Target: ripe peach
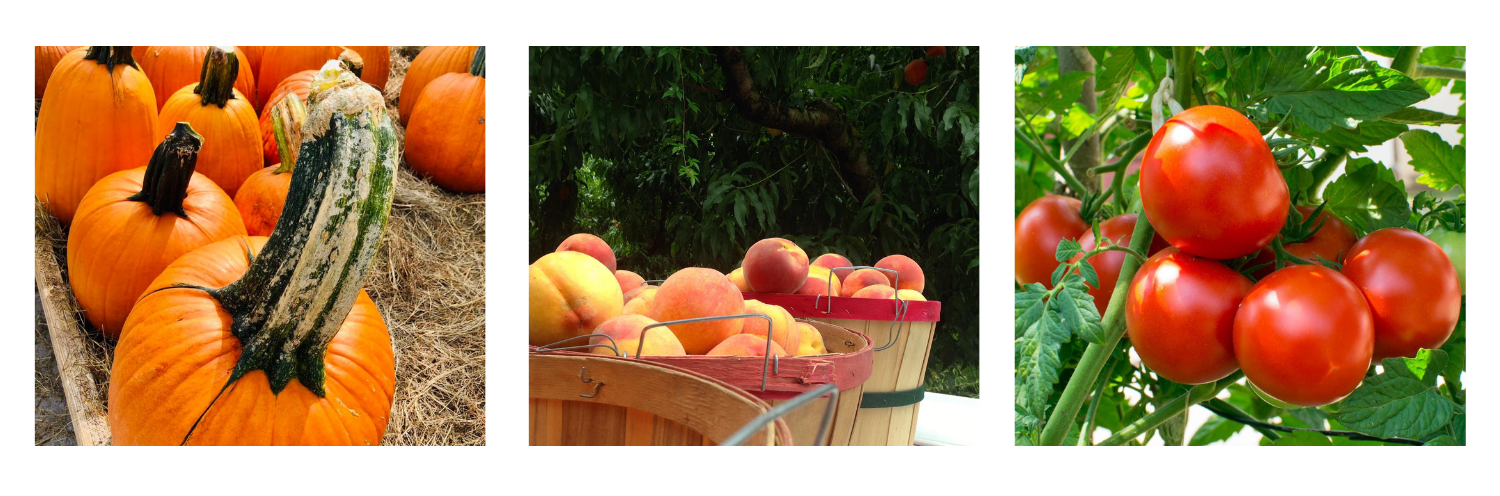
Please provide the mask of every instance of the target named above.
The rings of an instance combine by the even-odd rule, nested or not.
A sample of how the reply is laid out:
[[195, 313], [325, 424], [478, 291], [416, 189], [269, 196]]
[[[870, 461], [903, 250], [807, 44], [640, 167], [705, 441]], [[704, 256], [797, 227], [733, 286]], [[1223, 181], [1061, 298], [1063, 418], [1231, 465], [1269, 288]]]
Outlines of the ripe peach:
[[624, 293], [623, 297], [625, 302], [628, 303], [637, 297], [642, 295], [648, 289], [655, 289], [659, 286], [651, 285], [644, 285], [642, 286], [637, 286], [630, 290]]
[[928, 66], [924, 60], [918, 59], [908, 64], [905, 69], [905, 80], [910, 84], [914, 86], [919, 86], [924, 82]]
[[856, 292], [868, 286], [877, 285], [882, 285], [889, 286], [890, 282], [885, 273], [874, 269], [859, 269], [848, 275], [844, 280], [841, 289], [840, 295], [844, 297], [851, 297]]
[[[830, 270], [839, 267], [850, 267], [855, 265], [848, 259], [841, 255], [833, 253], [825, 253], [813, 261], [811, 265], [825, 268]], [[852, 269], [839, 271], [841, 279], [851, 273]]]
[[640, 289], [632, 291], [633, 298], [628, 299], [624, 306], [622, 313], [626, 314], [643, 315], [643, 316], [648, 314], [654, 301], [657, 292], [659, 288], [655, 286], [645, 286]]
[[839, 296], [842, 284], [840, 280], [836, 277], [831, 277], [829, 269], [817, 266], [811, 266], [806, 281], [801, 288], [798, 289], [795, 294], [812, 295], [818, 295]]
[[808, 258], [802, 249], [790, 241], [780, 238], [768, 238], [757, 242], [747, 251], [743, 264], [744, 276], [748, 285], [753, 291], [771, 293], [793, 293], [805, 282], [809, 265]]
[[890, 273], [885, 273], [890, 279], [896, 279], [897, 289], [909, 289], [920, 292], [925, 288], [924, 276], [921, 268], [918, 264], [908, 257], [899, 254], [885, 257], [875, 264], [877, 268], [896, 270], [899, 277], [890, 277]]
[[852, 294], [853, 298], [894, 299], [896, 290], [887, 285], [881, 284], [877, 284], [863, 288]]
[[732, 271], [727, 276], [736, 287], [743, 292], [751, 291], [745, 280], [743, 272], [743, 268], [737, 268]]
[[614, 274], [620, 286], [622, 293], [627, 293], [642, 286], [644, 282], [644, 278], [630, 271], [624, 270], [616, 270]]
[[[645, 344], [641, 344], [641, 335], [646, 326], [656, 324], [656, 321], [641, 315], [620, 315], [605, 322], [596, 328], [592, 333], [608, 335], [624, 356], [636, 356], [638, 347], [640, 356], [681, 356], [687, 354], [675, 335], [666, 327], [651, 328], [646, 334]], [[591, 353], [605, 355], [615, 355], [610, 349], [602, 346], [590, 349]], [[590, 345], [608, 345], [610, 341], [602, 337], [595, 336], [590, 339]]]
[[610, 246], [597, 236], [587, 233], [578, 233], [567, 238], [557, 248], [556, 252], [571, 251], [584, 253], [598, 260], [612, 273], [617, 269], [615, 256]]
[[896, 295], [899, 299], [907, 301], [927, 301], [925, 297], [920, 293], [916, 291], [908, 289], [901, 289], [896, 292]]
[[801, 356], [827, 354], [821, 333], [811, 325], [797, 321], [796, 325], [802, 329], [801, 340], [796, 355]]
[[[743, 313], [750, 314], [761, 314], [770, 317], [771, 323], [771, 338], [784, 349], [796, 350], [801, 339], [801, 329], [793, 324], [797, 324], [788, 311], [777, 305], [766, 304], [754, 299], [746, 300]], [[755, 317], [745, 319], [741, 334], [750, 334], [767, 337], [767, 322], [763, 319]]]
[[[706, 355], [725, 356], [765, 357], [767, 342], [765, 338], [751, 334], [737, 334], [724, 340], [707, 352]], [[772, 356], [789, 356], [780, 345], [770, 341], [771, 352]]]
[[621, 314], [623, 307], [623, 296], [611, 272], [597, 260], [583, 253], [566, 251], [544, 255], [529, 267], [529, 340], [532, 345], [543, 345], [589, 333], [600, 324]]
[[[742, 294], [727, 277], [712, 268], [684, 268], [668, 277], [656, 292], [647, 316], [659, 322], [705, 317], [743, 314], [744, 302]], [[673, 325], [672, 330], [689, 354], [703, 354], [728, 337], [739, 334], [743, 327], [743, 319], [726, 319], [720, 320]]]

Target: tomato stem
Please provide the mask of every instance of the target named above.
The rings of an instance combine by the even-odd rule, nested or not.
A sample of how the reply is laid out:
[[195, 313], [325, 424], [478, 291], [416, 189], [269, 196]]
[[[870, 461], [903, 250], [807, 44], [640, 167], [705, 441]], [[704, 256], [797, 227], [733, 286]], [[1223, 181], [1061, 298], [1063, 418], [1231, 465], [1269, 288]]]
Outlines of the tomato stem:
[[1243, 372], [1238, 371], [1217, 382], [1197, 385], [1186, 393], [1159, 406], [1156, 410], [1121, 429], [1109, 438], [1097, 445], [1102, 446], [1117, 446], [1125, 444], [1137, 437], [1158, 427], [1162, 424], [1180, 415], [1192, 406], [1216, 397], [1218, 392], [1237, 381], [1243, 376]]
[[1350, 431], [1336, 430], [1326, 430], [1285, 426], [1259, 421], [1235, 409], [1231, 410], [1224, 408], [1229, 403], [1216, 400], [1203, 403], [1204, 408], [1227, 420], [1250, 426], [1273, 440], [1278, 439], [1266, 433], [1266, 430], [1288, 432], [1309, 432], [1321, 434], [1327, 436], [1346, 437], [1352, 440], [1358, 440], [1377, 441], [1387, 443], [1420, 446], [1424, 444], [1422, 441], [1403, 438], [1382, 438]]
[[1014, 132], [1017, 141], [1022, 143], [1032, 150], [1033, 154], [1042, 158], [1053, 171], [1063, 178], [1066, 184], [1075, 191], [1081, 192], [1089, 191], [1084, 185], [1058, 158], [1051, 155], [1044, 147], [1027, 135], [1027, 132], [1022, 130], [1024, 126], [1015, 126]]

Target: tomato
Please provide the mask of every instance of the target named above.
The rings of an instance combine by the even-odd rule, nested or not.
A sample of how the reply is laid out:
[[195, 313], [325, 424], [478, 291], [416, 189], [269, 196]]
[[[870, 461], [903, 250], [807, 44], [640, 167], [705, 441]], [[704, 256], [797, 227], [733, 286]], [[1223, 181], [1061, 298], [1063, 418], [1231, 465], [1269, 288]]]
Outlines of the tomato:
[[[1108, 251], [1091, 257], [1087, 260], [1095, 269], [1100, 284], [1098, 288], [1091, 286], [1088, 292], [1094, 299], [1094, 303], [1101, 316], [1105, 312], [1115, 289], [1123, 262], [1130, 255], [1120, 251]], [[1100, 231], [1104, 238], [1112, 240], [1114, 244], [1128, 246], [1136, 223], [1137, 214], [1121, 214], [1100, 223]], [[1088, 229], [1078, 240], [1084, 250], [1091, 250], [1097, 247], [1092, 229]], [[1144, 254], [1148, 257], [1170, 246], [1158, 236], [1154, 236], [1151, 244]]]
[[[1317, 226], [1317, 222], [1322, 222], [1322, 227], [1304, 242], [1285, 244], [1284, 248], [1290, 253], [1311, 262], [1318, 262], [1317, 257], [1321, 257], [1326, 260], [1342, 263], [1345, 255], [1358, 238], [1354, 230], [1336, 216], [1329, 214], [1325, 209], [1312, 225]], [[1253, 273], [1258, 280], [1273, 272], [1275, 259], [1274, 250], [1270, 247], [1266, 247], [1245, 266], [1269, 264]], [[1316, 207], [1298, 206], [1296, 208], [1305, 219]]]
[[1425, 235], [1437, 244], [1444, 251], [1455, 268], [1459, 282], [1461, 294], [1466, 294], [1465, 269], [1466, 247], [1466, 233], [1449, 231], [1440, 227], [1431, 229]]
[[1454, 330], [1459, 316], [1462, 294], [1455, 267], [1438, 244], [1413, 231], [1401, 228], [1385, 228], [1370, 233], [1351, 247], [1342, 271], [1363, 293], [1374, 318], [1375, 346], [1374, 355], [1376, 359], [1399, 356], [1414, 357], [1420, 348], [1439, 349]]
[[1081, 202], [1077, 199], [1056, 195], [1047, 195], [1033, 201], [1016, 217], [1015, 234], [1016, 279], [1020, 284], [1041, 283], [1050, 289], [1052, 274], [1059, 264], [1055, 258], [1058, 245], [1062, 239], [1075, 239], [1090, 227], [1081, 217]]
[[1140, 195], [1146, 217], [1166, 241], [1185, 252], [1207, 258], [1230, 259], [1254, 253], [1269, 244], [1283, 227], [1290, 204], [1288, 188], [1267, 145], [1254, 125], [1240, 113], [1225, 107], [1206, 105], [1189, 109], [1175, 116], [1156, 132], [1144, 153], [1140, 179]]
[[1314, 265], [1296, 265], [1273, 273], [1255, 285], [1244, 298], [1234, 319], [1233, 338], [1234, 353], [1247, 379], [1268, 395], [1284, 402], [1306, 407], [1319, 406], [1335, 402], [1352, 392], [1362, 380], [1371, 362], [1375, 340], [1373, 320], [1369, 307], [1356, 284], [1334, 270]]
[[1169, 248], [1150, 258], [1137, 273], [1128, 290], [1126, 313], [1126, 332], [1142, 363], [1162, 377], [1183, 384], [1201, 384], [1222, 379], [1240, 368], [1234, 354], [1233, 335], [1236, 311], [1253, 284], [1249, 279], [1215, 260], [1198, 257]]

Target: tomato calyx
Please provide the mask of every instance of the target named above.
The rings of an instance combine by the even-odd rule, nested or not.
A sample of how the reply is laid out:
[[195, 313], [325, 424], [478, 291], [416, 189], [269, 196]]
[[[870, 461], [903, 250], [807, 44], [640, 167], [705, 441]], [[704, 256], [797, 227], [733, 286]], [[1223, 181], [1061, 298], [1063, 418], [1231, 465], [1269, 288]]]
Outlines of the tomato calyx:
[[1286, 244], [1301, 243], [1309, 240], [1326, 224], [1326, 218], [1320, 215], [1326, 206], [1326, 202], [1320, 204], [1308, 215], [1304, 217], [1295, 205], [1288, 209], [1287, 221], [1282, 230], [1280, 237], [1281, 241]]

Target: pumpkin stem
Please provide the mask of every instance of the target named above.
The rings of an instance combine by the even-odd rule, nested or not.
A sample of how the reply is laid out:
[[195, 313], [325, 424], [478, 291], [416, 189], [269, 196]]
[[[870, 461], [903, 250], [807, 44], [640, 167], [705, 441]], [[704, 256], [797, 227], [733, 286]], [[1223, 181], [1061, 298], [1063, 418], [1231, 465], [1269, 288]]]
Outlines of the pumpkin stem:
[[200, 83], [194, 87], [194, 93], [200, 95], [203, 106], [216, 105], [222, 108], [234, 97], [234, 85], [238, 76], [239, 68], [239, 61], [232, 46], [224, 47], [215, 46], [210, 48], [205, 56], [200, 75]]
[[178, 122], [173, 130], [155, 150], [146, 169], [141, 190], [128, 199], [146, 203], [151, 206], [153, 213], [158, 217], [170, 212], [182, 217], [187, 218], [183, 205], [203, 141], [202, 137], [186, 122]]
[[298, 158], [281, 217], [260, 254], [251, 263], [245, 275], [216, 293], [219, 302], [234, 318], [231, 329], [244, 348], [229, 382], [233, 382], [252, 370], [266, 371], [272, 391], [278, 393], [294, 379], [320, 397], [325, 395], [324, 359], [329, 343], [339, 331], [361, 291], [362, 282], [371, 267], [392, 204], [392, 184], [401, 152], [380, 93], [332, 60], [314, 77]]
[[485, 76], [485, 46], [478, 46], [471, 62], [470, 74], [484, 78]]
[[86, 52], [84, 59], [95, 61], [106, 66], [108, 71], [113, 72], [114, 67], [118, 65], [131, 66], [137, 66], [131, 53], [133, 47], [129, 46], [90, 46]]
[[294, 93], [290, 93], [271, 109], [273, 128], [273, 133], [281, 161], [279, 167], [271, 173], [275, 174], [293, 173], [302, 137], [302, 128], [306, 118], [306, 108], [298, 96]]
[[355, 50], [339, 47], [341, 50], [337, 60], [340, 62], [344, 69], [354, 74], [356, 78], [362, 77], [362, 72], [364, 65], [362, 58]]

